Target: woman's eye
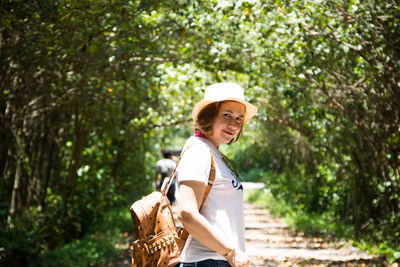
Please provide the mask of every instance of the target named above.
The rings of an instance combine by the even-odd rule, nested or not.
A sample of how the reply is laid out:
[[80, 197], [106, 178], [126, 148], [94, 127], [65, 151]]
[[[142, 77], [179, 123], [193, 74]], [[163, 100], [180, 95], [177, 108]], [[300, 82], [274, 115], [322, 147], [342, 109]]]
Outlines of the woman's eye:
[[231, 117], [231, 115], [227, 113], [226, 114], [225, 112], [224, 117], [229, 118]]
[[236, 119], [238, 122], [242, 122], [244, 120], [242, 119], [244, 118], [240, 117]]

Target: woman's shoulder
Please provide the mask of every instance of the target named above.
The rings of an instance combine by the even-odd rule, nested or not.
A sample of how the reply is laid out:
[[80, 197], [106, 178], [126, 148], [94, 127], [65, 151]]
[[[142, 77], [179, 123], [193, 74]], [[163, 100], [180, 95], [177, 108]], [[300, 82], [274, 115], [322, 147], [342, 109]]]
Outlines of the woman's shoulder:
[[184, 153], [191, 154], [197, 153], [200, 154], [210, 154], [211, 149], [210, 145], [206, 139], [199, 137], [198, 137], [193, 136], [188, 139], [187, 140], [185, 144], [183, 149]]
[[196, 146], [196, 147], [200, 147], [207, 148], [209, 149], [209, 145], [207, 140], [201, 137], [197, 137], [193, 136], [189, 138], [188, 138], [185, 143], [184, 148], [188, 148]]

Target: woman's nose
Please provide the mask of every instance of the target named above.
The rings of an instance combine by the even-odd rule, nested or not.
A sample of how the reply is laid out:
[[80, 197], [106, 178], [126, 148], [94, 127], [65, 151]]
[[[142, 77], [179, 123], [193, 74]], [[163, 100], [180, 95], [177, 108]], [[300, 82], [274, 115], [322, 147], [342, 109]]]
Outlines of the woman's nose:
[[235, 120], [237, 119], [231, 118], [228, 123], [229, 125], [236, 128], [240, 127], [240, 123]]

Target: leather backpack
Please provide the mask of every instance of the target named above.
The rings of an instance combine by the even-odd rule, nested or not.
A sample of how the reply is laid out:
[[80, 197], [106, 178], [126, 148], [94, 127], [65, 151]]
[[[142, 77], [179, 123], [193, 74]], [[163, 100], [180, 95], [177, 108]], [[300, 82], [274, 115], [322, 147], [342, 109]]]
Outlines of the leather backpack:
[[[132, 252], [132, 266], [145, 267], [151, 267], [155, 266], [160, 267], [170, 267], [175, 266], [181, 262], [180, 254], [185, 244], [187, 238], [189, 234], [183, 227], [177, 230], [170, 202], [166, 196], [168, 190], [176, 175], [176, 169], [179, 163], [179, 160], [168, 179], [165, 179], [160, 192], [154, 192], [133, 203], [130, 208], [131, 215], [138, 238], [131, 246]], [[210, 191], [215, 178], [215, 163], [211, 151], [211, 166], [209, 180], [208, 184], [204, 193], [200, 210]]]

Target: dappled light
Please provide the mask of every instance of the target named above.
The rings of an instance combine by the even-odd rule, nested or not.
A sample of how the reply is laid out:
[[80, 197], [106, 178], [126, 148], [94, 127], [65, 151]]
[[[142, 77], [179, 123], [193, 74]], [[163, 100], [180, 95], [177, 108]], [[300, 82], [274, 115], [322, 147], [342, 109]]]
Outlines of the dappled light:
[[[117, 262], [124, 264], [126, 249], [134, 233], [128, 210], [131, 203], [154, 190], [155, 165], [161, 150], [167, 148], [179, 154], [185, 139], [193, 134], [191, 112], [194, 104], [202, 98], [205, 87], [215, 82], [234, 81], [245, 89], [246, 99], [258, 107], [258, 115], [244, 128], [242, 140], [222, 149], [239, 171], [244, 181], [262, 183], [266, 187], [248, 198], [248, 202], [267, 209], [268, 216], [284, 218], [292, 233], [304, 232], [307, 237], [282, 241], [308, 250], [318, 246], [336, 250], [324, 240], [343, 240], [367, 255], [363, 259], [391, 264], [400, 261], [400, 11], [397, 1], [360, 0], [316, 1], [191, 0], [167, 1], [16, 1], [8, 0], [1, 3], [0, 36], [0, 266], [112, 266]], [[355, 266], [365, 266], [366, 262], [332, 256], [325, 259], [315, 257], [304, 263], [288, 258], [286, 264], [337, 264], [354, 261]], [[256, 266], [278, 266], [278, 260], [264, 261]]]

